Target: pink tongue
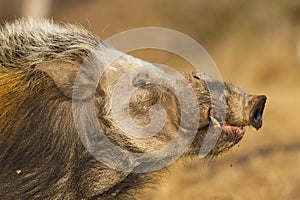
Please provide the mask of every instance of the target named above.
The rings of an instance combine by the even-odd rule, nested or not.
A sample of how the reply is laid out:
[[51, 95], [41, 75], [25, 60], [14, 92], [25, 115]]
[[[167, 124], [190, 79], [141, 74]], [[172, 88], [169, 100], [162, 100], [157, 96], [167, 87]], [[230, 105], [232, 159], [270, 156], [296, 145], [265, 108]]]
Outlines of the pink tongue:
[[245, 131], [245, 129], [241, 127], [233, 127], [234, 131], [237, 131], [235, 132], [239, 135], [243, 135]]
[[230, 129], [236, 133], [237, 135], [242, 136], [244, 135], [245, 131], [246, 130], [242, 127], [232, 126], [225, 124], [223, 126], [224, 129]]

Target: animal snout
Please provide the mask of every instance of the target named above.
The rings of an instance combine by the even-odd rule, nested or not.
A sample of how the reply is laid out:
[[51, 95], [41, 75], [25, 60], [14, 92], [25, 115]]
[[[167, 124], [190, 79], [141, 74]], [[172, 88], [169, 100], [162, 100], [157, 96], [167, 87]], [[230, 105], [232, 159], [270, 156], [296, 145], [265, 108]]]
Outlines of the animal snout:
[[264, 95], [258, 95], [260, 96], [255, 96], [253, 102], [253, 106], [250, 113], [250, 121], [252, 126], [256, 128], [256, 130], [260, 129], [262, 125], [263, 117], [263, 113], [267, 97]]

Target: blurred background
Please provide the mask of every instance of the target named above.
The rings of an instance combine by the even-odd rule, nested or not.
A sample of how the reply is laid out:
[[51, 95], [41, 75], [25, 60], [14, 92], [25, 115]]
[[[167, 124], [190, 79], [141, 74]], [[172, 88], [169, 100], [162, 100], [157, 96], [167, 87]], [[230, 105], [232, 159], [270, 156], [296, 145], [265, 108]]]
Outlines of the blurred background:
[[[214, 159], [207, 160], [193, 159], [171, 166], [170, 172], [160, 186], [155, 189], [147, 189], [143, 191], [145, 199], [170, 199], [174, 200], [207, 199], [244, 199], [300, 199], [300, 193], [300, 47], [300, 1], [290, 0], [255, 0], [251, 1], [241, 0], [226, 0], [220, 1], [198, 0], [150, 0], [146, 1], [134, 0], [84, 0], [0, 0], [0, 23], [13, 20], [21, 16], [50, 17], [59, 22], [70, 22], [82, 25], [104, 40], [116, 33], [133, 28], [149, 26], [155, 26], [173, 29], [181, 32], [191, 37], [200, 43], [208, 52], [216, 63], [225, 81], [231, 82], [255, 94], [266, 94], [268, 99], [264, 115], [264, 125], [258, 133], [250, 127], [241, 143], [229, 152]], [[193, 68], [186, 62], [178, 57], [167, 52], [150, 49], [131, 53], [137, 56], [152, 62], [162, 63], [183, 71], [188, 71]]]

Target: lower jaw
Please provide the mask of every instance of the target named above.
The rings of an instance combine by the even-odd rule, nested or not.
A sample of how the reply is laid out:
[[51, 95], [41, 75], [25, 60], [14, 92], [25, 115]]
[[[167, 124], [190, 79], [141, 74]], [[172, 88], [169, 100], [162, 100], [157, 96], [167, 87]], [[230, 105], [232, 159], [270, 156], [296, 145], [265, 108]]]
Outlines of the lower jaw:
[[226, 152], [234, 146], [238, 144], [240, 142], [244, 135], [245, 134], [245, 130], [243, 129], [242, 131], [238, 132], [236, 132], [226, 133], [222, 131], [222, 133], [218, 141], [214, 147], [209, 154], [212, 156], [216, 156], [218, 155]]
[[[232, 147], [236, 145], [240, 142], [243, 137], [245, 133], [245, 128], [243, 127], [238, 127], [226, 125], [223, 125], [221, 134], [216, 143], [206, 156], [204, 156], [204, 158], [208, 158], [217, 156], [226, 152]], [[192, 157], [199, 156], [200, 150], [203, 145], [204, 137], [205, 139], [209, 127], [206, 127], [198, 131], [197, 135], [191, 147], [186, 153], [187, 157]], [[220, 131], [220, 127], [215, 129]], [[234, 131], [236, 129], [239, 131]]]

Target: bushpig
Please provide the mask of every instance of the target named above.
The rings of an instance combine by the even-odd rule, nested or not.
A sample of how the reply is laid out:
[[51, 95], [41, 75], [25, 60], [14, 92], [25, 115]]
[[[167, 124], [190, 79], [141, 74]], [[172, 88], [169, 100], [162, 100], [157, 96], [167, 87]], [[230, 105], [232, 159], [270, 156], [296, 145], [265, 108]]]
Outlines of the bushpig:
[[[0, 199], [131, 199], [136, 198], [138, 191], [168, 165], [181, 156], [195, 157], [202, 153], [204, 157], [216, 156], [226, 151], [240, 141], [244, 135], [246, 126], [252, 126], [258, 129], [262, 126], [262, 116], [266, 100], [265, 95], [251, 95], [232, 84], [217, 81], [200, 72], [182, 73], [174, 78], [158, 67], [126, 54], [121, 54], [117, 59], [113, 59], [116, 51], [82, 27], [71, 25], [59, 25], [47, 20], [22, 19], [7, 24], [0, 30], [0, 189]], [[154, 121], [149, 129], [161, 126], [154, 135], [143, 136], [145, 128]], [[131, 127], [130, 123], [122, 127], [116, 118], [122, 120], [129, 118], [138, 128]], [[120, 155], [115, 153], [107, 141], [120, 148]], [[158, 151], [173, 141], [171, 148], [164, 151]], [[128, 98], [120, 92], [132, 90]], [[120, 79], [125, 80], [119, 84], [120, 91], [116, 87]], [[137, 130], [137, 135], [129, 132]], [[119, 107], [114, 113], [114, 106]], [[108, 67], [103, 66], [107, 61]], [[183, 144], [187, 148], [180, 148]], [[157, 153], [147, 154], [153, 151]]]

